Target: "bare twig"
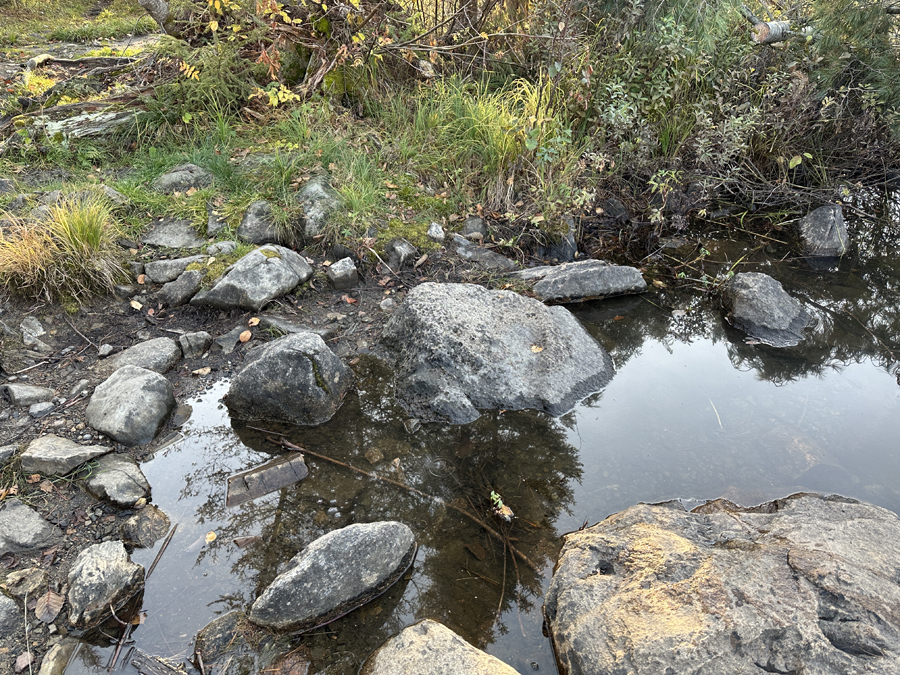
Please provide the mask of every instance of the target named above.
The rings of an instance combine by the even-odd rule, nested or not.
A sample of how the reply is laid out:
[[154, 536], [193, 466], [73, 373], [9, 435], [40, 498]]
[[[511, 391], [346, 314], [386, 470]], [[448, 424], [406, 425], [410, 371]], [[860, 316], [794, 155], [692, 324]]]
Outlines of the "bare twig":
[[92, 346], [99, 351], [99, 345], [97, 345], [78, 330], [72, 322], [68, 318], [64, 316], [66, 321], [74, 331]]
[[145, 576], [145, 584], [151, 575], [173, 537], [178, 527], [178, 522], [172, 528]]
[[17, 375], [31, 370], [40, 366], [50, 363], [49, 361], [44, 361], [25, 368], [19, 371], [17, 371], [12, 375]]

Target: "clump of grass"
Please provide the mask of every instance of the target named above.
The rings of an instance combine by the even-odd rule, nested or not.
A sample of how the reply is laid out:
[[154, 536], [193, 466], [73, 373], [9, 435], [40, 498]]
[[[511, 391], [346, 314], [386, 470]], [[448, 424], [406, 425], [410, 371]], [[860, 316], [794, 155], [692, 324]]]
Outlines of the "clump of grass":
[[108, 17], [101, 16], [98, 21], [88, 21], [78, 25], [72, 25], [60, 26], [49, 33], [47, 39], [68, 42], [88, 42], [99, 39], [115, 39], [124, 37], [128, 35], [138, 36], [158, 32], [158, 25], [148, 16], [143, 16], [137, 19], [132, 18]]
[[122, 233], [113, 216], [110, 203], [98, 197], [85, 197], [77, 199], [70, 198], [51, 208], [48, 218], [41, 224], [12, 219], [12, 224], [0, 237], [0, 282], [10, 293], [36, 299], [53, 300], [74, 299], [78, 302], [87, 297], [107, 293], [125, 274], [122, 265], [122, 255], [115, 241]]

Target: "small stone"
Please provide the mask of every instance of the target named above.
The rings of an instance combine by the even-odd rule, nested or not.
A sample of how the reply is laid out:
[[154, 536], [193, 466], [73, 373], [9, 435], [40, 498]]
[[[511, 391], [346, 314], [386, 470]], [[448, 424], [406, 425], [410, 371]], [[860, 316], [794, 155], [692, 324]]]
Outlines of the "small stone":
[[15, 498], [7, 499], [0, 503], [0, 555], [10, 552], [19, 552], [38, 548], [50, 543], [57, 532], [49, 523], [30, 507]]
[[31, 406], [37, 403], [48, 401], [53, 397], [54, 393], [52, 389], [33, 385], [12, 383], [2, 386], [11, 403], [16, 406], [22, 407]]
[[396, 307], [396, 303], [392, 297], [386, 297], [381, 301], [379, 305], [382, 310], [386, 312], [391, 312]]
[[170, 520], [165, 513], [152, 504], [142, 509], [123, 523], [121, 530], [123, 539], [136, 546], [146, 548], [152, 547], [154, 543], [166, 535], [170, 527]]
[[417, 254], [416, 249], [406, 240], [401, 238], [397, 238], [388, 243], [385, 247], [385, 252], [388, 256], [388, 266], [395, 271], [410, 265], [415, 261]]
[[162, 260], [158, 260], [145, 264], [145, 273], [150, 281], [155, 284], [161, 284], [170, 282], [175, 280], [185, 271], [187, 267], [193, 263], [198, 263], [205, 260], [205, 256], [198, 255], [181, 258]]
[[13, 445], [7, 445], [3, 446], [0, 446], [0, 467], [4, 466], [13, 456], [17, 450], [17, 446]]
[[144, 273], [144, 263], [139, 261], [129, 261], [128, 265], [133, 277], [136, 279], [142, 274]]
[[427, 233], [427, 236], [431, 239], [436, 242], [443, 242], [446, 236], [443, 228], [440, 224], [436, 222], [432, 222], [429, 226]]
[[110, 355], [115, 351], [115, 347], [107, 343], [103, 343], [98, 349], [98, 355], [100, 358], [104, 358]]
[[[217, 211], [213, 207], [212, 203], [207, 203], [207, 212], [208, 218], [206, 236], [212, 238], [216, 237], [221, 230], [227, 227], [227, 220]], [[219, 254], [208, 250], [209, 255], [215, 255]]]
[[131, 365], [161, 373], [165, 373], [177, 364], [181, 356], [181, 349], [173, 339], [162, 337], [136, 344], [108, 361], [105, 365], [106, 371], [115, 370], [127, 365]]
[[176, 307], [181, 306], [189, 302], [201, 289], [204, 273], [199, 270], [185, 270], [178, 278], [173, 281], [166, 283], [159, 291], [157, 297], [160, 302], [166, 306], [171, 307]]
[[237, 247], [237, 242], [228, 240], [210, 244], [207, 248], [207, 255], [214, 256], [225, 255], [234, 252]]
[[45, 592], [49, 577], [47, 571], [37, 568], [29, 568], [8, 573], [5, 580], [6, 589], [13, 597], [22, 600], [26, 597], [35, 598], [43, 592]]
[[480, 235], [479, 239], [483, 239], [487, 234], [487, 229], [484, 220], [477, 216], [468, 216], [464, 222], [462, 232], [463, 236], [468, 238], [472, 235]]
[[272, 207], [267, 200], [258, 200], [249, 205], [236, 232], [237, 236], [245, 241], [256, 245], [275, 243], [279, 241], [272, 213]]
[[119, 507], [128, 508], [132, 507], [139, 499], [148, 497], [150, 493], [150, 487], [137, 462], [127, 455], [107, 454], [99, 459], [94, 470], [88, 478], [84, 480], [85, 487], [91, 494], [99, 499], [104, 499]]
[[44, 417], [54, 410], [55, 406], [52, 402], [48, 401], [47, 402], [37, 403], [29, 407], [29, 415], [36, 419]]
[[174, 166], [169, 172], [158, 177], [151, 185], [154, 190], [170, 194], [176, 191], [184, 192], [192, 188], [199, 188], [206, 187], [212, 184], [213, 177], [211, 173], [202, 168], [190, 163]]
[[182, 351], [184, 358], [199, 358], [208, 348], [212, 341], [212, 336], [207, 332], [201, 331], [197, 332], [187, 333], [179, 337], [178, 341]]
[[326, 275], [336, 290], [343, 290], [351, 288], [357, 285], [359, 281], [357, 269], [353, 261], [349, 256], [334, 263], [327, 268]]
[[21, 459], [22, 470], [27, 474], [37, 473], [45, 476], [64, 475], [72, 471], [85, 462], [110, 452], [110, 448], [102, 446], [84, 446], [67, 439], [51, 434], [47, 434], [32, 441], [22, 454]]
[[190, 221], [170, 218], [161, 218], [142, 238], [142, 242], [146, 245], [163, 248], [200, 248], [206, 244], [206, 240], [199, 236]]
[[23, 617], [15, 601], [0, 593], [0, 636], [6, 636], [13, 635], [24, 623]]

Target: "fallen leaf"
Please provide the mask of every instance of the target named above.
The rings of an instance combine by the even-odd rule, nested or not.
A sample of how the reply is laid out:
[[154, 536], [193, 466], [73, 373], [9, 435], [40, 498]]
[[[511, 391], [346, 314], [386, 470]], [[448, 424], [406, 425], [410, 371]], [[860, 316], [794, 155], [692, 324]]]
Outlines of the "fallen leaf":
[[206, 534], [205, 539], [206, 543], [210, 543], [216, 540], [217, 536], [215, 532], [211, 531]]
[[385, 187], [387, 187], [389, 189], [397, 189], [398, 187], [398, 185], [386, 181], [385, 183]]
[[341, 300], [349, 304], [356, 304], [357, 300], [347, 295], [342, 295]]
[[619, 321], [625, 318], [624, 316], [620, 315], [616, 315], [613, 320], [615, 321]]
[[53, 484], [49, 480], [45, 479], [40, 483], [39, 488], [43, 492], [48, 493], [53, 491]]
[[141, 285], [145, 284], [146, 276], [145, 274], [139, 274], [137, 278], [137, 283]]
[[531, 345], [531, 351], [534, 353], [538, 353], [543, 351], [543, 347], [536, 345]]
[[653, 285], [659, 288], [666, 288], [667, 286], [664, 281], [658, 280], [653, 280]]
[[478, 560], [484, 560], [486, 556], [486, 551], [480, 544], [476, 543], [472, 543], [465, 546], [465, 548], [471, 552]]
[[40, 620], [46, 624], [52, 623], [59, 613], [63, 605], [64, 600], [64, 596], [49, 590], [38, 599], [35, 609], [35, 616]]
[[153, 316], [155, 314], [155, 310], [153, 308], [149, 308], [147, 312], [147, 313], [149, 316]]
[[53, 547], [41, 553], [41, 564], [46, 567], [52, 564], [56, 557], [57, 553], [57, 548]]
[[209, 266], [213, 264], [216, 260], [215, 256], [211, 257], [207, 260], [207, 266]]
[[196, 187], [190, 187], [185, 193], [186, 196], [191, 196], [194, 194], [198, 191]]
[[418, 268], [428, 260], [428, 255], [424, 254], [422, 257], [417, 260], [414, 264], [414, 268]]
[[248, 325], [252, 327], [256, 326], [260, 323], [260, 319], [257, 317], [253, 317], [248, 320]]
[[141, 303], [135, 300], [131, 300], [130, 302], [130, 306], [137, 310], [141, 310], [143, 306]]
[[325, 260], [322, 264], [323, 267], [328, 267], [332, 265], [332, 262], [329, 260]]
[[241, 333], [239, 337], [240, 342], [245, 343], [251, 339], [252, 337], [252, 332], [248, 330], [246, 330]]
[[460, 217], [459, 215], [455, 214], [451, 214], [448, 219], [451, 222], [453, 222], [459, 219]]
[[31, 475], [26, 478], [26, 482], [30, 484], [32, 484], [37, 483], [41, 481], [41, 475], [36, 473]]
[[203, 376], [208, 375], [211, 371], [211, 367], [203, 367], [192, 371], [192, 375]]
[[239, 548], [243, 549], [261, 540], [260, 536], [257, 535], [255, 536], [237, 537], [233, 539], [233, 543]]
[[131, 625], [144, 625], [147, 614], [145, 611], [140, 611], [135, 614], [131, 621]]
[[19, 656], [16, 660], [15, 665], [15, 672], [18, 673], [22, 672], [24, 669], [29, 667], [33, 662], [33, 655], [29, 652], [25, 652]]

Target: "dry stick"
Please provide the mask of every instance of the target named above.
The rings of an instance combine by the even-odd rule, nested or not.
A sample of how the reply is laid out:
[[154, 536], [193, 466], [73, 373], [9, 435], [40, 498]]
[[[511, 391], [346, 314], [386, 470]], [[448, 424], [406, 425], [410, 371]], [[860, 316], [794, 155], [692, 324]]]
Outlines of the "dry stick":
[[17, 375], [31, 370], [46, 364], [51, 363], [48, 361], [44, 361], [25, 368], [19, 371], [17, 371], [12, 375]]
[[536, 565], [524, 554], [505, 540], [501, 534], [473, 514], [438, 497], [430, 495], [417, 489], [385, 477], [370, 473], [343, 462], [314, 452], [283, 439], [280, 442], [270, 437], [266, 437], [268, 441], [299, 452], [308, 454], [319, 459], [332, 463], [358, 473], [372, 479], [381, 481], [395, 486], [434, 502], [450, 508], [465, 516], [483, 528], [488, 534], [507, 545], [509, 549], [535, 572], [539, 571]]
[[99, 346], [93, 342], [77, 329], [73, 323], [66, 317], [64, 316], [65, 319], [76, 333], [80, 336], [92, 346], [99, 351]]
[[26, 649], [29, 655], [29, 671], [30, 675], [33, 672], [31, 662], [32, 661], [28, 633], [27, 606], [28, 602], [27, 601], [28, 593], [26, 590], [24, 598], [24, 601], [26, 609], [25, 632], [26, 645]]

